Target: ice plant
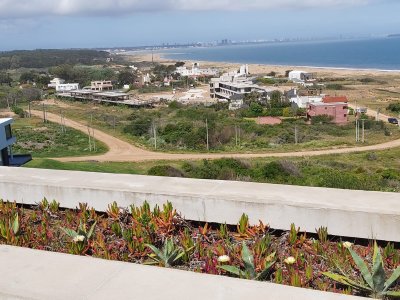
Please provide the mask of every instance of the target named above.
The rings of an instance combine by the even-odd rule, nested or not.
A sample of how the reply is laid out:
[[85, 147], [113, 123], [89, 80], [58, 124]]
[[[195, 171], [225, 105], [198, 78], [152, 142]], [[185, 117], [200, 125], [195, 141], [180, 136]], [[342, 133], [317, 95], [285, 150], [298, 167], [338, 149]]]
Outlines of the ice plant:
[[217, 260], [218, 260], [218, 262], [222, 263], [226, 263], [230, 261], [230, 257], [226, 255], [221, 255], [223, 256], [219, 256]]
[[344, 248], [349, 249], [354, 245], [350, 242], [346, 241], [347, 242], [343, 242], [342, 245]]
[[373, 260], [372, 267], [372, 274], [367, 265], [355, 251], [349, 247], [348, 250], [350, 253], [362, 276], [363, 282], [358, 282], [348, 278], [344, 273], [343, 275], [326, 272], [322, 274], [342, 284], [352, 287], [352, 288], [361, 292], [369, 293], [372, 298], [377, 298], [381, 299], [385, 297], [400, 297], [400, 291], [388, 291], [400, 277], [400, 267], [394, 270], [390, 278], [386, 280], [386, 276], [384, 268], [383, 261], [380, 250], [375, 241], [374, 246]]
[[289, 265], [293, 265], [296, 261], [296, 259], [294, 257], [290, 256], [291, 257], [287, 257], [284, 261], [285, 263]]
[[[266, 263], [262, 271], [259, 273], [256, 272], [256, 268], [254, 264], [254, 258], [249, 249], [243, 241], [242, 248], [242, 257], [243, 263], [245, 267], [245, 270], [241, 270], [241, 269], [235, 266], [229, 265], [223, 265], [218, 267], [222, 269], [241, 278], [253, 279], [261, 281], [266, 279], [271, 270], [272, 266], [275, 264], [275, 260]], [[275, 252], [269, 256], [275, 257]]]
[[81, 255], [86, 253], [89, 248], [89, 247], [88, 243], [92, 236], [93, 235], [96, 224], [96, 222], [94, 222], [88, 231], [86, 228], [86, 226], [81, 223], [80, 224], [77, 231], [73, 230], [74, 229], [65, 228], [61, 227], [65, 234], [71, 238], [72, 242], [70, 245], [70, 253], [74, 254], [78, 254]]

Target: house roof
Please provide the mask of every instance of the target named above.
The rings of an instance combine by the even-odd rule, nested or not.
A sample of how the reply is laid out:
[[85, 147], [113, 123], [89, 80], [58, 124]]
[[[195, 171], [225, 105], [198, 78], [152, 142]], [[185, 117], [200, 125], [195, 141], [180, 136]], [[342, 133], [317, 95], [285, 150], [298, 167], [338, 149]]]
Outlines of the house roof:
[[348, 101], [347, 97], [345, 96], [326, 96], [323, 98], [323, 102], [326, 103], [345, 102], [346, 104]]

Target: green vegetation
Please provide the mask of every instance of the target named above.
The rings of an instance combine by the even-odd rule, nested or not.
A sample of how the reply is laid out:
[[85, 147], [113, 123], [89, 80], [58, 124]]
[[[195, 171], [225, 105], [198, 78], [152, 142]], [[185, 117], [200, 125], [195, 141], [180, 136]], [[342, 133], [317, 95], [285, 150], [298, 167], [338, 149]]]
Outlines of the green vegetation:
[[386, 109], [392, 112], [400, 113], [400, 102], [395, 102], [397, 103], [393, 103], [389, 104], [387, 108]]
[[195, 161], [120, 163], [108, 163], [86, 162], [62, 163], [51, 160], [35, 159], [26, 165], [27, 167], [52, 169], [75, 170], [94, 172], [137, 174], [160, 176], [197, 178], [202, 179], [232, 180], [294, 185], [323, 187], [347, 189], [400, 192], [400, 149], [393, 149], [378, 152], [338, 155], [333, 155], [305, 158], [292, 158], [283, 160], [274, 158], [258, 159], [224, 159]]
[[69, 128], [64, 129], [59, 125], [49, 122], [45, 123], [41, 120], [37, 118], [27, 118], [23, 119], [17, 117], [13, 127], [13, 132], [18, 141], [13, 147], [14, 153], [31, 154], [35, 157], [54, 157], [77, 156], [81, 156], [105, 153], [108, 148], [102, 143], [96, 140], [96, 151], [90, 151], [87, 135], [84, 134], [79, 131]]
[[[214, 275], [238, 277], [262, 282], [271, 282], [291, 286], [352, 295], [383, 298], [399, 297], [400, 253], [397, 243], [385, 243], [382, 253], [377, 244], [373, 247], [355, 242], [343, 241], [339, 237], [329, 236], [327, 228], [319, 228], [312, 232], [302, 232], [293, 223], [289, 231], [278, 231], [264, 224], [267, 220], [261, 220], [255, 225], [249, 223], [249, 217], [244, 213], [235, 227], [224, 224], [211, 224], [186, 220], [176, 210], [170, 202], [152, 207], [146, 202], [138, 206], [132, 205], [128, 208], [119, 207], [116, 202], [109, 204], [106, 212], [99, 213], [85, 203], [81, 203], [74, 209], [61, 209], [57, 201], [49, 202], [45, 199], [38, 204], [29, 206], [0, 201], [0, 244], [62, 253], [66, 253], [137, 264], [153, 264], [163, 267]], [[338, 269], [343, 275], [337, 275]], [[385, 274], [392, 274], [388, 279]], [[372, 269], [367, 268], [370, 263]]]
[[[331, 124], [331, 118], [324, 116], [313, 118], [311, 126], [302, 118], [293, 118], [297, 113], [288, 107], [279, 108], [278, 105], [271, 109], [263, 106], [255, 101], [251, 101], [248, 109], [236, 111], [234, 116], [230, 111], [211, 108], [197, 107], [183, 107], [173, 104], [166, 108], [154, 110], [142, 109], [136, 111], [126, 118], [130, 122], [123, 127], [123, 132], [139, 143], [150, 147], [154, 146], [154, 127], [156, 128], [157, 142], [158, 149], [170, 151], [182, 150], [193, 151], [203, 151], [207, 149], [207, 125], [208, 127], [208, 147], [213, 151], [236, 151], [286, 148], [294, 149], [296, 140], [295, 127], [297, 131], [297, 148], [317, 148], [335, 145], [350, 145], [354, 143], [354, 124], [340, 125]], [[385, 138], [385, 124], [369, 120], [365, 124], [367, 141], [376, 142]], [[263, 115], [273, 115], [277, 111], [289, 118], [283, 120], [282, 124], [272, 126], [256, 124], [251, 118]]]
[[23, 50], [4, 52], [0, 52], [0, 70], [24, 68], [44, 68], [66, 64], [85, 64], [89, 65], [98, 64], [103, 64], [109, 56], [108, 52], [92, 50], [51, 50], [42, 49], [38, 50]]

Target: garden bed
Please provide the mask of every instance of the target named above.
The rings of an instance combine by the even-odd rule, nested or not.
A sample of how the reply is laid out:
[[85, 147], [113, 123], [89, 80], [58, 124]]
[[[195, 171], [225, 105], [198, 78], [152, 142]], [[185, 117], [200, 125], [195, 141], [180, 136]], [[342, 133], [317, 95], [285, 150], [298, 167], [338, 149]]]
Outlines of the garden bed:
[[[0, 244], [5, 244], [43, 250], [74, 254], [127, 262], [149, 264], [197, 272], [266, 281], [299, 287], [346, 294], [369, 296], [374, 292], [377, 297], [395, 296], [392, 291], [400, 289], [396, 274], [400, 275], [400, 253], [395, 244], [389, 243], [380, 250], [373, 242], [357, 241], [344, 241], [337, 237], [329, 236], [327, 228], [318, 228], [315, 233], [304, 233], [292, 223], [291, 231], [275, 231], [262, 222], [255, 226], [250, 226], [247, 217], [244, 213], [236, 226], [192, 222], [185, 220], [175, 211], [170, 203], [152, 209], [146, 202], [140, 207], [132, 206], [126, 209], [119, 208], [116, 203], [110, 204], [106, 213], [97, 212], [84, 204], [75, 209], [61, 209], [56, 201], [50, 202], [44, 200], [36, 206], [21, 206], [14, 203], [0, 202]], [[371, 278], [367, 276], [367, 272], [371, 272]], [[388, 280], [384, 286], [382, 279]], [[373, 268], [366, 267], [373, 264]], [[373, 289], [368, 288], [372, 284]]]

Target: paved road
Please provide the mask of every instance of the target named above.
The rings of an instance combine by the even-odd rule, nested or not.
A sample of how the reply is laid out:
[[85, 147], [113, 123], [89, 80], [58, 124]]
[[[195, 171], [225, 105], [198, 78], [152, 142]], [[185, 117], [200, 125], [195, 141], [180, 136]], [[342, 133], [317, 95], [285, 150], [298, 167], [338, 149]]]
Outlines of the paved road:
[[[359, 152], [383, 150], [400, 147], [400, 139], [381, 144], [366, 146], [361, 146], [349, 148], [339, 148], [319, 150], [309, 151], [302, 151], [278, 153], [256, 153], [252, 154], [246, 153], [219, 153], [179, 154], [175, 154], [156, 152], [142, 149], [132, 145], [113, 136], [96, 129], [94, 129], [94, 134], [95, 138], [107, 145], [109, 149], [107, 153], [100, 155], [92, 156], [74, 157], [56, 158], [56, 160], [64, 162], [90, 161], [109, 162], [135, 162], [146, 161], [169, 160], [192, 160], [207, 159], [230, 158], [252, 158], [275, 157], [299, 157], [316, 156], [332, 154], [339, 154]], [[87, 126], [78, 122], [69, 119], [65, 119], [65, 125], [87, 134]], [[52, 113], [47, 113], [47, 119], [52, 122], [59, 123], [61, 122], [60, 116]], [[43, 112], [32, 110], [32, 114], [41, 118]], [[373, 114], [375, 112], [369, 111]]]

